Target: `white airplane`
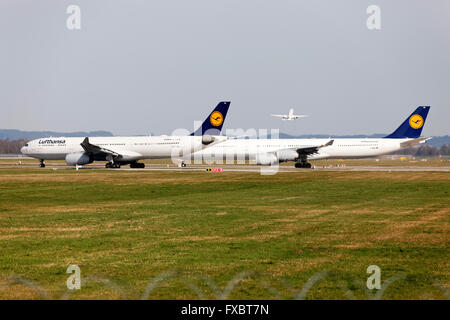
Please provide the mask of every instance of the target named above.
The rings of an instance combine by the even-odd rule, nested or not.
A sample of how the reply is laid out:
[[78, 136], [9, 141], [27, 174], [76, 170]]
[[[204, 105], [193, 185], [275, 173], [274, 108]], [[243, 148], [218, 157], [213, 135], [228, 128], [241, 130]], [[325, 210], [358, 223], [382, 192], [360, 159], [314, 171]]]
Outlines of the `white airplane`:
[[139, 164], [138, 160], [145, 159], [170, 158], [180, 158], [190, 153], [223, 141], [227, 137], [219, 136], [231, 102], [220, 102], [196, 131], [187, 136], [159, 136], [103, 137], [68, 137], [35, 139], [27, 143], [21, 150], [23, 154], [40, 160], [40, 167], [45, 167], [45, 160], [65, 160], [68, 165], [80, 166], [97, 161], [107, 161], [106, 168], [118, 168], [122, 165], [129, 164], [131, 168], [145, 168], [144, 162]]
[[295, 161], [295, 168], [311, 168], [310, 160], [329, 158], [361, 158], [378, 156], [422, 143], [431, 138], [421, 138], [420, 135], [430, 107], [421, 107], [417, 108], [393, 133], [383, 138], [312, 139], [228, 139], [219, 143], [190, 155], [189, 160], [203, 159], [203, 161], [215, 161], [219, 163], [233, 163], [237, 160], [248, 160], [260, 165], [272, 165], [288, 161]]
[[271, 114], [271, 116], [281, 118], [283, 120], [291, 121], [300, 118], [309, 117], [306, 115], [294, 115], [294, 109], [292, 108], [288, 111], [290, 112], [286, 115], [281, 115]]

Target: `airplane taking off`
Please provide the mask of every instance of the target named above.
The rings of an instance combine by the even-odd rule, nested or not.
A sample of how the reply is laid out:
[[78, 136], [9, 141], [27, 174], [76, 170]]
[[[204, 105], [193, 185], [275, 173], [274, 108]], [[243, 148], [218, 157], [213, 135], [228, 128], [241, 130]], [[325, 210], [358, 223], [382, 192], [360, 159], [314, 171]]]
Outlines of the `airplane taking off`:
[[309, 115], [294, 115], [294, 109], [292, 108], [288, 111], [290, 112], [286, 115], [281, 115], [271, 114], [271, 116], [281, 118], [282, 120], [289, 121], [295, 120], [299, 118], [309, 117], [307, 116]]
[[79, 166], [91, 163], [95, 161], [108, 161], [105, 168], [118, 168], [122, 165], [129, 164], [131, 168], [145, 168], [144, 162], [139, 164], [138, 160], [145, 159], [153, 159], [174, 157], [179, 158], [203, 148], [209, 147], [227, 138], [219, 136], [231, 102], [220, 102], [197, 130], [188, 136], [166, 136], [104, 137], [68, 137], [35, 139], [27, 143], [21, 150], [23, 154], [40, 160], [40, 167], [45, 167], [45, 160], [65, 160], [68, 165]]
[[361, 158], [379, 156], [423, 143], [429, 139], [420, 137], [430, 106], [421, 106], [414, 111], [393, 133], [383, 138], [312, 139], [228, 139], [206, 149], [197, 152], [192, 155], [196, 159], [223, 161], [227, 163], [236, 160], [251, 160], [260, 165], [274, 165], [280, 162], [295, 161], [295, 168], [311, 168], [310, 160], [330, 158]]

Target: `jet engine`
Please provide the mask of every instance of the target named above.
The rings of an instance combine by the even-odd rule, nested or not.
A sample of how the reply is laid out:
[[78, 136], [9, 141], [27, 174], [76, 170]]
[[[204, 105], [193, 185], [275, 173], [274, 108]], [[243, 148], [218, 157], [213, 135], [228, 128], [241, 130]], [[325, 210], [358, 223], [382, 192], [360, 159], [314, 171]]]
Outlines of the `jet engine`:
[[263, 153], [261, 154], [257, 154], [256, 159], [256, 164], [261, 165], [271, 165], [276, 164], [278, 163], [278, 159], [274, 154], [270, 153]]
[[294, 161], [299, 158], [299, 155], [297, 151], [289, 149], [285, 150], [281, 150], [277, 152], [277, 157], [278, 155], [279, 162]]
[[215, 138], [213, 136], [209, 135], [203, 135], [202, 138], [202, 143], [203, 145], [207, 145], [215, 141]]
[[89, 156], [90, 155], [83, 152], [79, 152], [75, 153], [71, 153], [66, 155], [65, 159], [67, 164], [72, 166], [79, 165], [83, 165], [88, 164], [93, 162], [93, 158]]

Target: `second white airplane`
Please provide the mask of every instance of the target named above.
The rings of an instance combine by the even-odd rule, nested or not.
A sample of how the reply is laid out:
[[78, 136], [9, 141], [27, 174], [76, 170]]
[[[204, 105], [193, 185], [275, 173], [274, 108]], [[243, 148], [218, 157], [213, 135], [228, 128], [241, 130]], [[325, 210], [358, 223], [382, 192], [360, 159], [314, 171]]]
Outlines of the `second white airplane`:
[[295, 161], [295, 168], [311, 168], [310, 160], [330, 158], [358, 158], [373, 157], [393, 152], [422, 143], [429, 139], [420, 137], [430, 106], [421, 106], [414, 111], [393, 133], [383, 138], [311, 139], [228, 139], [208, 148], [190, 155], [190, 159], [220, 163], [230, 163], [247, 160], [260, 165], [275, 165], [280, 162]]

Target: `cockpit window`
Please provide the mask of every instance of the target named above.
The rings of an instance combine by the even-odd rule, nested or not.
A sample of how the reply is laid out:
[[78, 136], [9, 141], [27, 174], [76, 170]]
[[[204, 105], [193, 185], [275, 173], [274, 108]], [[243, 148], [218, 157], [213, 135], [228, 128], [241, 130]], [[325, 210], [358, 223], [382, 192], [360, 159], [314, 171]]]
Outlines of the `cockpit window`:
[[23, 146], [28, 147], [28, 143]]

